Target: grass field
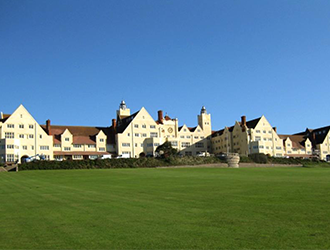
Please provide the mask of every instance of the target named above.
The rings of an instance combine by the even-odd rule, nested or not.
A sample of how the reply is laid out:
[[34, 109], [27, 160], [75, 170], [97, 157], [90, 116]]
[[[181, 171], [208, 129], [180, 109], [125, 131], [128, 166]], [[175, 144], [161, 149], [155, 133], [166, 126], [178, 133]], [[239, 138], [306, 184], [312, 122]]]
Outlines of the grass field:
[[165, 249], [212, 249], [216, 248], [239, 249], [330, 249], [330, 168], [247, 168], [243, 169], [205, 168], [174, 168], [172, 169], [127, 169], [93, 170], [26, 171], [15, 173], [0, 173], [0, 249]]

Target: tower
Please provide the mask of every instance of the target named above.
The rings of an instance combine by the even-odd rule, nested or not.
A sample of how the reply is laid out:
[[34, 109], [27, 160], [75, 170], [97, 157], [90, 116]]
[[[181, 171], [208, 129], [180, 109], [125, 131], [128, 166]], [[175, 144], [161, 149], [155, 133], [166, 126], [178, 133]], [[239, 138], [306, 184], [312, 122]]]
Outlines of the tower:
[[204, 134], [206, 137], [210, 135], [211, 135], [212, 131], [211, 126], [211, 115], [207, 113], [207, 111], [205, 107], [203, 106], [201, 110], [200, 115], [198, 115], [198, 122], [199, 126], [203, 129], [204, 133]]
[[129, 107], [128, 109], [124, 100], [122, 100], [119, 107], [119, 110], [117, 110], [117, 121], [129, 116], [130, 116], [130, 111]]

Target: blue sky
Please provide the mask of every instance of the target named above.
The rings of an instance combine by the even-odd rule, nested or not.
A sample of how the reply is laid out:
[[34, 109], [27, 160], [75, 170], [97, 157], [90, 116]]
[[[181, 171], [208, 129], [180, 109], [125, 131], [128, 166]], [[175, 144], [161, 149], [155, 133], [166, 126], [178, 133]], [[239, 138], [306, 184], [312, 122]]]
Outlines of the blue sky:
[[202, 104], [211, 113], [213, 131], [232, 125], [245, 114], [248, 121], [264, 114], [273, 126], [278, 126], [278, 133], [294, 133], [305, 129], [330, 125], [329, 112], [330, 68], [330, 1], [326, 0], [213, 0], [200, 1], [192, 0], [128, 0], [124, 1], [106, 0], [66, 0], [46, 1], [0, 0], [0, 79], [1, 89], [0, 110], [6, 113], [13, 112], [21, 103], [27, 108], [39, 123], [44, 124], [46, 119], [51, 119], [52, 124], [64, 125], [109, 126], [121, 100], [125, 100], [133, 113], [144, 106], [155, 119], [160, 108], [171, 117], [177, 117], [181, 125], [195, 126]]

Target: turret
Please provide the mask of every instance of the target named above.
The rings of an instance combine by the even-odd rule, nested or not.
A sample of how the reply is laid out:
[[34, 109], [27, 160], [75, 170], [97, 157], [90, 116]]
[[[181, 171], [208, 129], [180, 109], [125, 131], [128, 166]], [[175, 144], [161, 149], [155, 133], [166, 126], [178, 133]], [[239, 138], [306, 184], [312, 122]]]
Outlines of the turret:
[[200, 115], [198, 115], [198, 122], [199, 126], [203, 129], [205, 137], [211, 135], [212, 130], [211, 129], [211, 115], [207, 113], [205, 106], [202, 106], [200, 113]]
[[119, 107], [119, 110], [117, 110], [117, 119], [121, 120], [122, 119], [126, 117], [130, 116], [130, 110], [131, 109], [127, 108], [127, 106], [124, 100], [122, 100]]

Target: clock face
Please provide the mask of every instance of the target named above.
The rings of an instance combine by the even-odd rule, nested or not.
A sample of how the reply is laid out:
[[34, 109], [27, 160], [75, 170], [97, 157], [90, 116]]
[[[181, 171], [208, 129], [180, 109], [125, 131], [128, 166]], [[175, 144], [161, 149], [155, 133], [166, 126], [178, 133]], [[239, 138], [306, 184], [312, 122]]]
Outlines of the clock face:
[[168, 128], [168, 132], [171, 133], [173, 132], [173, 130], [170, 126], [170, 128]]

